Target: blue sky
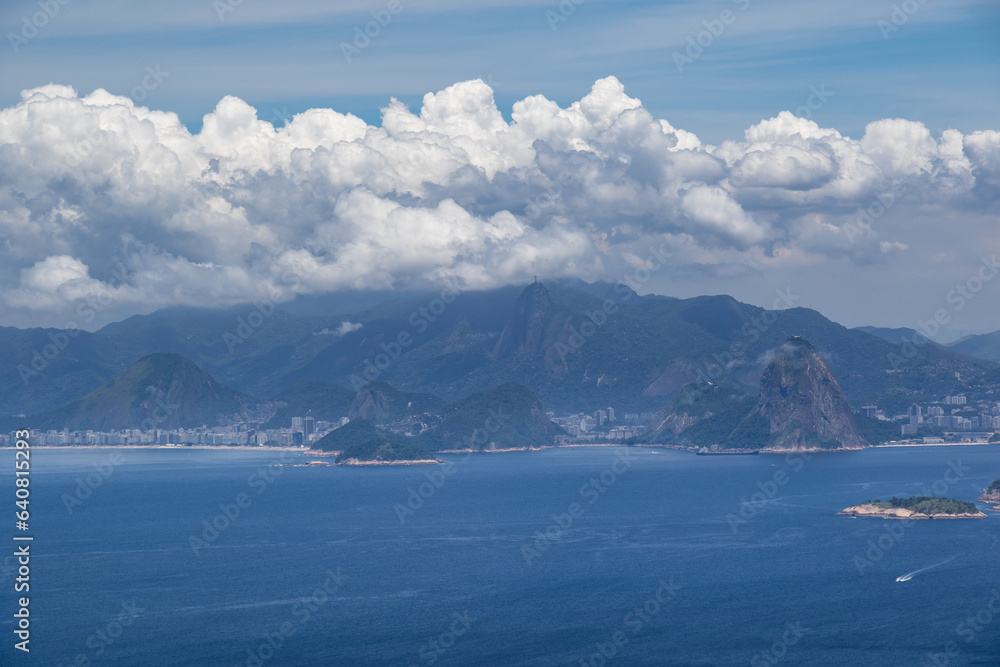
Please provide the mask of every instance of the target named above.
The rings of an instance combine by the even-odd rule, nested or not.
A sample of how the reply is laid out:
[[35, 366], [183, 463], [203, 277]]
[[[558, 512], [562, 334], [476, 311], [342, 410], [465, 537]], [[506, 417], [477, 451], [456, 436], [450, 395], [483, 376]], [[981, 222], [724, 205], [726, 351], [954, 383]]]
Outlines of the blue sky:
[[[256, 106], [265, 120], [315, 107], [330, 107], [377, 122], [379, 110], [393, 95], [415, 108], [424, 94], [465, 79], [480, 78], [492, 81], [499, 108], [507, 116], [514, 101], [539, 93], [564, 105], [583, 97], [595, 80], [613, 74], [654, 114], [711, 142], [740, 137], [743, 129], [784, 109], [794, 110], [805, 103], [811, 86], [824, 86], [834, 94], [814, 120], [857, 138], [871, 120], [896, 116], [923, 122], [935, 135], [950, 127], [966, 132], [991, 127], [1000, 103], [1000, 5], [994, 2], [911, 0], [917, 10], [885, 38], [877, 22], [891, 20], [895, 3], [878, 1], [809, 2], [750, 0], [707, 2], [635, 2], [587, 0], [578, 5], [551, 1], [507, 0], [467, 3], [448, 0], [399, 0], [402, 9], [350, 64], [337, 48], [389, 4], [384, 0], [335, 2], [240, 0], [179, 0], [167, 3], [131, 3], [108, 0], [70, 0], [15, 54], [8, 36], [39, 11], [39, 2], [8, 0], [0, 11], [0, 23], [8, 37], [0, 53], [0, 107], [16, 103], [20, 90], [51, 82], [73, 85], [82, 95], [99, 87], [124, 96], [142, 80], [146, 66], [158, 66], [170, 75], [143, 102], [151, 107], [175, 111], [193, 131], [224, 95], [235, 95]], [[728, 9], [734, 18], [695, 61], [679, 72], [672, 57]], [[550, 11], [567, 20], [553, 23]]]

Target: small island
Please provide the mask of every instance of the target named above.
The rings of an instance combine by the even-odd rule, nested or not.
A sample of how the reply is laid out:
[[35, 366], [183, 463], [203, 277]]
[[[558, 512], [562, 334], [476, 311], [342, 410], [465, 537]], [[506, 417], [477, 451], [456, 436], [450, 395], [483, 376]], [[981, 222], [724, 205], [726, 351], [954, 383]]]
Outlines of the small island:
[[983, 502], [992, 503], [993, 507], [987, 508], [990, 510], [1000, 512], [1000, 477], [988, 487], [978, 499]]
[[366, 442], [348, 446], [340, 452], [335, 461], [336, 465], [364, 466], [379, 465], [402, 465], [439, 464], [443, 462], [434, 457], [424, 450], [408, 444], [388, 442], [380, 440], [371, 440]]
[[937, 497], [915, 496], [907, 498], [894, 497], [888, 501], [870, 500], [864, 503], [844, 509], [837, 514], [859, 517], [873, 517], [889, 519], [908, 519], [913, 520], [936, 519], [963, 519], [986, 518], [987, 515], [980, 511], [972, 502]]
[[394, 441], [386, 434], [376, 428], [373, 422], [365, 419], [358, 419], [332, 431], [317, 442], [309, 453], [318, 456], [336, 454], [335, 464], [354, 466], [439, 464], [442, 462], [425, 449], [411, 444]]

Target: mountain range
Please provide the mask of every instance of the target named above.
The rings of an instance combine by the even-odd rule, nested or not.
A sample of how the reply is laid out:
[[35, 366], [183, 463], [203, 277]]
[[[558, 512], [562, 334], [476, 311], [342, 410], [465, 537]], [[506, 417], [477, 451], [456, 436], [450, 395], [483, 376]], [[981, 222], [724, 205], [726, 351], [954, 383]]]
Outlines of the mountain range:
[[970, 356], [992, 361], [1000, 361], [1000, 331], [985, 334], [969, 336], [950, 344], [948, 348], [961, 352]]
[[[162, 390], [170, 405], [170, 390], [210, 406], [214, 414], [240, 412], [253, 402], [269, 401], [279, 406], [269, 426], [288, 425], [291, 417], [309, 412], [318, 419], [335, 419], [350, 414], [386, 424], [406, 412], [445, 412], [445, 407], [508, 384], [525, 387], [544, 409], [559, 412], [587, 412], [612, 406], [621, 413], [657, 412], [678, 399], [682, 390], [697, 392], [696, 406], [730, 395], [752, 407], [760, 396], [761, 382], [775, 351], [794, 335], [807, 339], [853, 406], [876, 403], [889, 414], [953, 393], [985, 396], [1000, 389], [1000, 365], [981, 357], [991, 355], [988, 335], [948, 347], [886, 340], [883, 333], [844, 328], [813, 310], [794, 306], [795, 295], [786, 294], [784, 310], [765, 310], [722, 295], [681, 299], [653, 295], [641, 296], [626, 286], [573, 280], [481, 291], [421, 292], [305, 299], [284, 305], [264, 303], [219, 310], [172, 308], [130, 318], [91, 333], [77, 330], [0, 328], [0, 415], [45, 415], [45, 423], [101, 426], [112, 412], [146, 420]], [[180, 386], [139, 387], [122, 374], [141, 359], [160, 354], [182, 357], [210, 377], [196, 381], [191, 372]], [[154, 403], [113, 407], [108, 382], [128, 394], [143, 391]], [[195, 414], [173, 414], [162, 424], [182, 423]]]

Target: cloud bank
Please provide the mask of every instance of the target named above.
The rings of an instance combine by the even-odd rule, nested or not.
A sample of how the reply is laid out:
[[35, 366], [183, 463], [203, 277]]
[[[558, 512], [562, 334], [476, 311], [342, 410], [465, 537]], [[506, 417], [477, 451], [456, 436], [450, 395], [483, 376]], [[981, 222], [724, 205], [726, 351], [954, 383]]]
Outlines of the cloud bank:
[[54, 315], [84, 327], [91, 312], [110, 307], [141, 310], [171, 305], [214, 306], [338, 290], [416, 287], [453, 282], [471, 290], [527, 281], [531, 276], [613, 278], [642, 265], [651, 246], [671, 253], [675, 271], [742, 266], [752, 269], [817, 257], [839, 257], [866, 264], [908, 248], [870, 223], [885, 209], [900, 205], [984, 212], [995, 208], [1000, 197], [1000, 131], [986, 130], [965, 135], [950, 129], [935, 138], [923, 124], [898, 118], [872, 121], [859, 141], [784, 111], [747, 129], [743, 138], [712, 146], [652, 115], [613, 76], [596, 82], [589, 94], [566, 109], [538, 94], [515, 103], [509, 123], [497, 108], [490, 87], [476, 79], [426, 95], [418, 113], [393, 99], [383, 110], [380, 127], [329, 109], [308, 110], [277, 129], [241, 99], [226, 96], [205, 119], [201, 133], [191, 134], [172, 113], [151, 110], [100, 89], [82, 98], [69, 87], [50, 85], [22, 92], [20, 104], [0, 111], [0, 301], [9, 311]]

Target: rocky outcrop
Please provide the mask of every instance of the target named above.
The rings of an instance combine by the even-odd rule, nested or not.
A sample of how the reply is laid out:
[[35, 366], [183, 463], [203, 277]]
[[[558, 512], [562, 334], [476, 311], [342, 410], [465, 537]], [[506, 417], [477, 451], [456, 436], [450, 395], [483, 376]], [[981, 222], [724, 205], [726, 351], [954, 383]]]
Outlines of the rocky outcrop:
[[541, 349], [552, 314], [552, 305], [548, 292], [542, 284], [537, 282], [528, 286], [518, 298], [514, 313], [503, 330], [494, 350], [496, 358], [505, 358], [519, 351], [537, 351]]
[[990, 487], [986, 489], [978, 499], [979, 501], [984, 502], [991, 503], [995, 506], [988, 508], [992, 511], [996, 511], [1000, 512], [1000, 479], [996, 479]]
[[776, 350], [761, 379], [761, 393], [756, 407], [747, 418], [763, 418], [770, 427], [770, 448], [785, 450], [816, 449], [859, 449], [868, 445], [857, 432], [848, 401], [833, 375], [811, 344], [802, 338], [794, 336]]
[[395, 460], [389, 461], [352, 458], [348, 458], [342, 460], [338, 459], [335, 465], [350, 466], [395, 466], [418, 465], [441, 464], [444, 462], [435, 458], [431, 458], [408, 460]]
[[662, 411], [657, 415], [657, 419], [651, 426], [652, 433], [669, 433], [673, 436], [678, 436], [687, 429], [697, 423], [702, 419], [708, 419], [712, 417], [714, 413], [708, 412], [703, 415], [690, 414], [687, 412], [676, 412]]
[[870, 517], [890, 519], [913, 520], [946, 519], [964, 519], [984, 518], [988, 516], [982, 512], [944, 513], [924, 513], [898, 507], [894, 508], [885, 508], [872, 504], [864, 504], [856, 506], [848, 507], [837, 514], [860, 517]]
[[544, 355], [545, 368], [555, 371], [557, 376], [565, 371], [565, 354], [579, 348], [579, 343], [574, 344], [571, 313], [553, 305], [547, 290], [541, 283], [536, 282], [527, 286], [518, 299], [514, 312], [505, 326], [493, 351], [494, 357], [499, 360], [506, 359], [518, 353], [527, 353], [531, 355]]
[[692, 378], [696, 378], [700, 367], [693, 363], [682, 361], [676, 361], [671, 364], [650, 383], [643, 391], [643, 396], [671, 396], [690, 383]]
[[642, 436], [643, 441], [660, 444], [676, 444], [727, 449], [761, 449], [775, 451], [830, 449], [859, 449], [869, 444], [857, 432], [849, 404], [832, 373], [812, 346], [801, 337], [792, 337], [773, 352], [761, 375], [759, 394], [755, 397], [736, 385], [693, 384], [683, 387], [657, 416], [649, 431]]
[[369, 420], [374, 422], [380, 420], [389, 410], [389, 401], [385, 394], [381, 391], [373, 388], [367, 388], [358, 392], [353, 401], [348, 411], [347, 417], [351, 420], [364, 419]]

